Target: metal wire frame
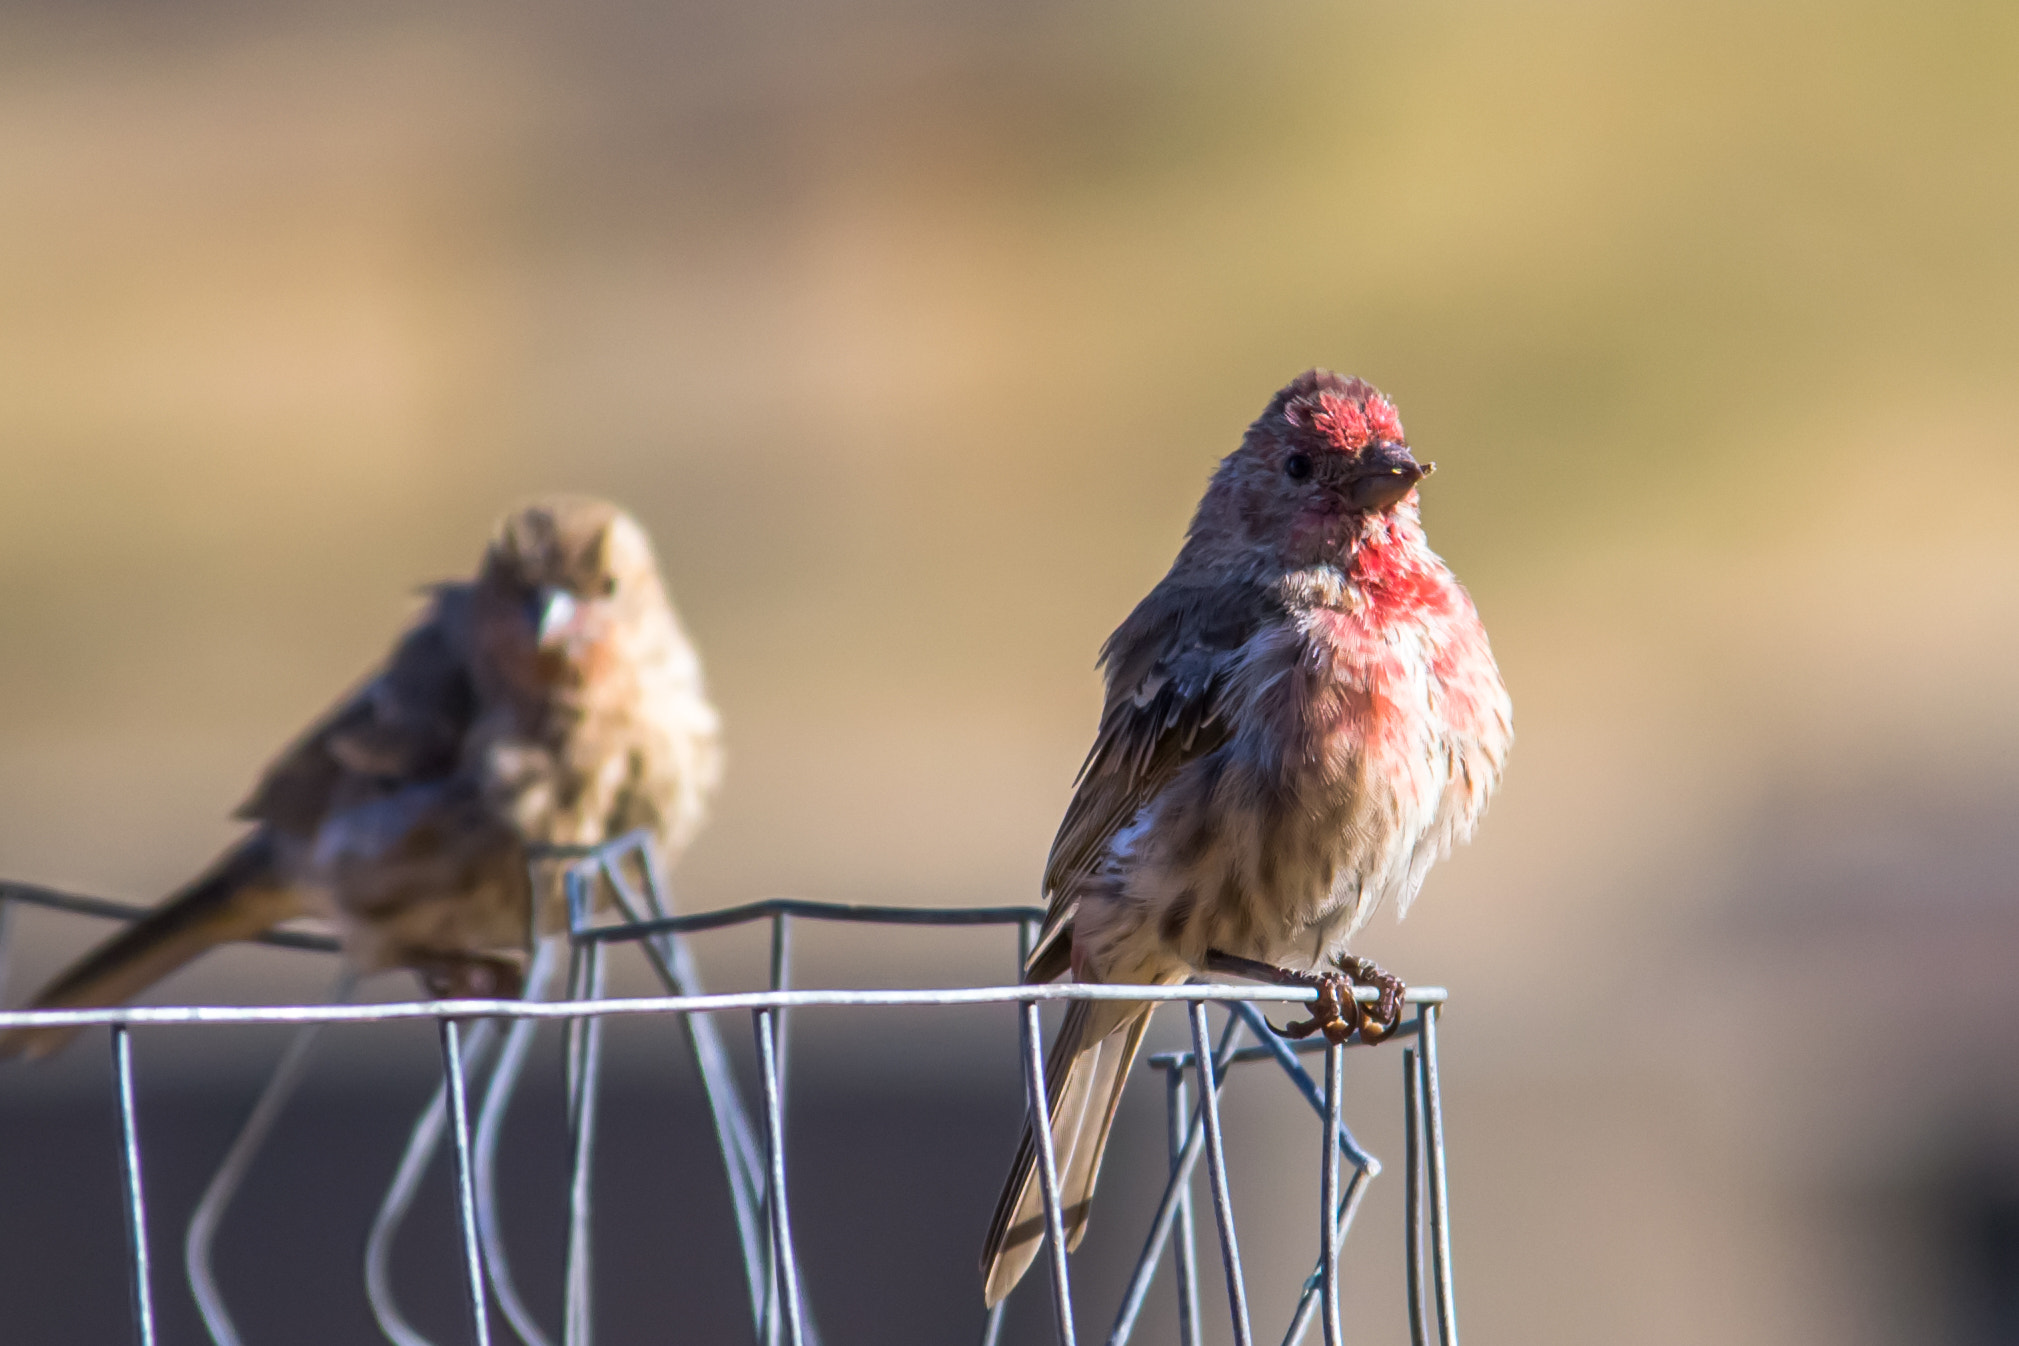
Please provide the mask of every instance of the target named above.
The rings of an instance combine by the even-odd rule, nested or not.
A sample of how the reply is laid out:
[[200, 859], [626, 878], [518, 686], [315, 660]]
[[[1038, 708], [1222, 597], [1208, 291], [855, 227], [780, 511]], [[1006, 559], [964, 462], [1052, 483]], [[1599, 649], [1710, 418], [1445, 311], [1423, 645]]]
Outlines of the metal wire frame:
[[[241, 1346], [241, 1340], [218, 1289], [212, 1269], [212, 1251], [218, 1227], [252, 1163], [306, 1071], [310, 1050], [323, 1025], [309, 1024], [298, 1029], [202, 1195], [189, 1223], [184, 1242], [185, 1274], [205, 1325], [217, 1346]], [[356, 979], [347, 971], [339, 977], [332, 999], [338, 1002], [348, 1000]]]
[[[521, 1296], [511, 1275], [498, 1209], [495, 1174], [504, 1116], [519, 1083], [538, 1023], [530, 1020], [513, 1023], [486, 1075], [471, 1148], [472, 1192], [483, 1267], [489, 1287], [510, 1329], [528, 1346], [548, 1346], [549, 1340]], [[421, 1111], [365, 1242], [365, 1283], [368, 1303], [383, 1333], [398, 1346], [428, 1346], [427, 1341], [401, 1312], [392, 1291], [393, 1246], [441, 1140], [452, 1101], [447, 1080]], [[555, 940], [540, 944], [525, 977], [528, 998], [544, 999], [560, 951]], [[461, 1042], [459, 1057], [463, 1070], [480, 1070], [487, 1062], [497, 1027], [488, 1020], [477, 1024]]]
[[111, 1035], [117, 1100], [120, 1115], [121, 1167], [125, 1193], [133, 1310], [136, 1333], [140, 1346], [154, 1346], [155, 1336], [148, 1233], [138, 1130], [138, 1112], [134, 1094], [133, 1056], [130, 1029], [124, 1024], [115, 1024]]
[[[1325, 1346], [1340, 1342], [1336, 1259], [1372, 1179], [1383, 1171], [1380, 1161], [1360, 1147], [1342, 1118], [1344, 1048], [1316, 1040], [1292, 1045], [1273, 1033], [1251, 1004], [1235, 1002], [1214, 1059], [1218, 1077], [1235, 1065], [1272, 1059], [1281, 1067], [1337, 1140], [1321, 1153], [1321, 1211], [1332, 1211], [1331, 1220], [1320, 1217], [1320, 1260], [1305, 1283], [1283, 1343], [1292, 1346], [1304, 1339], [1314, 1316], [1322, 1316]], [[1406, 1262], [1412, 1344], [1426, 1346], [1422, 1298], [1426, 1258], [1418, 1222], [1423, 1198], [1424, 1165], [1434, 1158], [1438, 1187], [1433, 1218], [1445, 1235], [1428, 1252], [1438, 1280], [1448, 1291], [1451, 1281], [1441, 1108], [1423, 1103], [1422, 1062], [1435, 1060], [1435, 1024], [1446, 995], [1441, 988], [1414, 988], [1407, 997], [1417, 1010], [1389, 1038], [1429, 1038], [1430, 1048], [1405, 1047], [1405, 1190]], [[1195, 1253], [1189, 1217], [1175, 1218], [1190, 1200], [1185, 1184], [1199, 1151], [1202, 1119], [1194, 1113], [1189, 1134], [1183, 1130], [1184, 1071], [1196, 1069], [1199, 1054], [1195, 1050], [1151, 1056], [1151, 1067], [1167, 1072], [1168, 1125], [1174, 1151], [1173, 1174], [1108, 1346], [1127, 1342], [1165, 1242], [1176, 1231], [1182, 1341], [1193, 1346], [1198, 1336], [1184, 1324], [1196, 1316]], [[1448, 1293], [1437, 1308], [1439, 1346], [1456, 1346], [1455, 1324]], [[1326, 1082], [1321, 1090], [1298, 1058], [1323, 1053]], [[1352, 1162], [1354, 1173], [1343, 1194], [1338, 1191], [1339, 1158]], [[1258, 1045], [1240, 1048], [1237, 1030], [1246, 1027], [1259, 1039]], [[1437, 1119], [1434, 1141], [1426, 1131], [1431, 1118]]]
[[[470, 1001], [243, 1008], [173, 1007], [0, 1013], [0, 1026], [111, 1024], [127, 1191], [136, 1329], [146, 1346], [153, 1342], [131, 1028], [159, 1024], [294, 1023], [310, 1033], [321, 1024], [432, 1018], [442, 1037], [444, 1084], [422, 1118], [401, 1172], [434, 1152], [444, 1126], [451, 1133], [468, 1308], [477, 1341], [489, 1346], [487, 1285], [526, 1346], [546, 1346], [511, 1283], [489, 1181], [499, 1123], [517, 1077], [511, 1050], [548, 1018], [564, 1022], [570, 1154], [568, 1239], [562, 1341], [567, 1346], [589, 1342], [589, 1187], [601, 1027], [611, 1016], [674, 1015], [686, 1024], [735, 1194], [739, 1180], [761, 1218], [761, 1249], [744, 1248], [758, 1341], [806, 1346], [815, 1340], [800, 1288], [784, 1181], [785, 1018], [795, 1007], [1020, 1005], [1019, 1048], [1028, 1102], [1042, 1108], [1043, 1046], [1037, 1007], [1051, 1000], [1188, 1001], [1194, 1050], [1151, 1057], [1151, 1067], [1165, 1071], [1171, 1175], [1108, 1342], [1126, 1343], [1171, 1234], [1181, 1341], [1198, 1341], [1197, 1262], [1189, 1184], [1201, 1150], [1206, 1151], [1237, 1342], [1251, 1339], [1216, 1099], [1233, 1065], [1273, 1058], [1325, 1121], [1319, 1258], [1284, 1341], [1298, 1343], [1321, 1313], [1326, 1346], [1339, 1342], [1337, 1252], [1379, 1163], [1360, 1147], [1340, 1119], [1343, 1049], [1314, 1043], [1294, 1047], [1268, 1030], [1255, 1004], [1309, 1002], [1313, 992], [1282, 987], [1111, 987], [1080, 984], [864, 991], [796, 991], [789, 988], [790, 922], [793, 918], [922, 925], [1016, 924], [1025, 950], [1039, 912], [1034, 907], [929, 909], [849, 906], [784, 899], [691, 916], [669, 916], [649, 849], [630, 837], [609, 847], [565, 856], [571, 952], [567, 1001]], [[1407, 997], [1416, 1014], [1395, 1036], [1417, 1039], [1404, 1053], [1407, 1180], [1404, 1193], [1412, 1342], [1426, 1346], [1425, 1322], [1434, 1315], [1440, 1346], [1456, 1346], [1436, 1029], [1442, 989], [1414, 988]], [[608, 999], [602, 995], [605, 950], [614, 943], [640, 942], [668, 984], [696, 986], [682, 935], [758, 920], [773, 922], [770, 991]], [[273, 1122], [308, 1044], [296, 1040], [204, 1198], [212, 1213], [197, 1258], [197, 1224], [186, 1250], [194, 1290], [220, 1210], [250, 1157], [248, 1136]], [[756, 1142], [714, 1029], [717, 1015], [736, 1008], [753, 1012], [764, 1107], [764, 1140]], [[1040, 1177], [1049, 1237], [1048, 1275], [1061, 1342], [1074, 1342], [1072, 1295], [1060, 1227], [1056, 1159], [1040, 1127]], [[472, 1133], [466, 1073], [484, 1054], [498, 1019], [511, 1024]], [[592, 882], [616, 885], [625, 922], [593, 926]], [[10, 898], [103, 916], [112, 905], [60, 895], [61, 905], [0, 886], [0, 913]], [[1207, 1048], [1205, 1005], [1218, 1002], [1229, 1012], [1217, 1049]], [[217, 1342], [236, 1345], [218, 1304], [204, 1313]], [[1322, 1090], [1298, 1059], [1313, 1050], [1326, 1052]], [[392, 1340], [414, 1346], [395, 1313], [380, 1318]], [[984, 1343], [997, 1341], [1003, 1322], [1001, 1304], [985, 1323]], [[1355, 1166], [1343, 1196], [1337, 1189], [1341, 1155]], [[1186, 1126], [1188, 1070], [1201, 1097]], [[1256, 1046], [1240, 1046], [1243, 1029], [1257, 1034]], [[291, 948], [318, 938], [288, 934]], [[621, 870], [634, 862], [643, 884]], [[417, 1145], [432, 1118], [434, 1137]], [[1436, 1291], [1427, 1316], [1425, 1289]]]

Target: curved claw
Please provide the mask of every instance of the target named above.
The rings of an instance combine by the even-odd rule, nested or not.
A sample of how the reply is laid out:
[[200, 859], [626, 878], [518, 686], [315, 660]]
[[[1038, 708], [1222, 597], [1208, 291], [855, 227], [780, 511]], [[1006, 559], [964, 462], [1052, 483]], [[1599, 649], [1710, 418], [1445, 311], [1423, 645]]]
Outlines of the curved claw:
[[1359, 1010], [1359, 1021], [1358, 1025], [1361, 1041], [1367, 1045], [1373, 1045], [1385, 1040], [1398, 1026], [1396, 1022], [1379, 1020], [1362, 1006]]
[[1381, 994], [1371, 1007], [1355, 1006], [1362, 1041], [1371, 1044], [1384, 1040], [1400, 1025], [1405, 987], [1401, 980], [1367, 959], [1356, 959], [1343, 970], [1355, 984], [1376, 987]]
[[[1349, 974], [1343, 972], [1322, 974], [1314, 980], [1318, 994], [1312, 1018], [1275, 1029], [1278, 1034], [1287, 1038], [1302, 1039], [1322, 1031], [1329, 1042], [1344, 1044], [1360, 1024], [1359, 1009], [1352, 997], [1353, 982]], [[1348, 1017], [1349, 1007], [1353, 1017]]]

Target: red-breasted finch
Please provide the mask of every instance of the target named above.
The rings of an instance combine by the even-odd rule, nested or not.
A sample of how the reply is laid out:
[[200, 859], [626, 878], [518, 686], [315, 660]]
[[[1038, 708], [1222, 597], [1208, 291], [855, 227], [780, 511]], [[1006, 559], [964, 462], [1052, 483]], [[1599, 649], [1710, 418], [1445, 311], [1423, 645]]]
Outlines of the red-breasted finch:
[[[1214, 474], [1174, 566], [1104, 645], [1106, 700], [1098, 732], [1047, 862], [1048, 919], [1025, 970], [1027, 978], [1172, 985], [1206, 970], [1212, 953], [1315, 974], [1337, 966], [1352, 935], [1384, 900], [1405, 911], [1437, 857], [1470, 834], [1495, 786], [1512, 739], [1510, 704], [1472, 601], [1424, 540], [1416, 485], [1431, 470], [1414, 459], [1393, 405], [1368, 383], [1313, 369], [1281, 389]], [[1153, 1006], [1136, 1002], [1074, 1002], [1052, 1048], [1046, 1087], [1069, 1247], [1078, 1245], [1114, 1112]], [[1043, 1227], [1029, 1122], [983, 1249], [984, 1296], [992, 1305], [1010, 1291], [1035, 1255]]]

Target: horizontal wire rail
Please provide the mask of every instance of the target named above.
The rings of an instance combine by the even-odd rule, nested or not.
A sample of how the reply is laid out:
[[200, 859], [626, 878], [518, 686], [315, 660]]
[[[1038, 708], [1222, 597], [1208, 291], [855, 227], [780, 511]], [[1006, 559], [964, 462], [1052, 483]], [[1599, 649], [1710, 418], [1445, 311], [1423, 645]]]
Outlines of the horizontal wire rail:
[[[1200, 1342], [1199, 1280], [1192, 1184], [1203, 1157], [1237, 1346], [1254, 1341], [1219, 1104], [1236, 1066], [1273, 1060], [1321, 1122], [1319, 1252], [1283, 1341], [1296, 1346], [1316, 1319], [1326, 1346], [1341, 1346], [1338, 1252], [1380, 1162], [1359, 1145], [1341, 1118], [1345, 1044], [1280, 1038], [1256, 1005], [1313, 1003], [1317, 990], [1273, 985], [1132, 986], [1079, 983], [932, 988], [800, 989], [789, 987], [792, 921], [940, 927], [1016, 927], [1021, 961], [1044, 914], [1034, 906], [913, 908], [778, 898], [675, 916], [648, 837], [636, 833], [598, 848], [548, 848], [534, 863], [561, 861], [568, 910], [566, 1000], [539, 999], [549, 972], [529, 978], [526, 1000], [429, 1000], [261, 1006], [154, 1006], [0, 1012], [0, 1029], [111, 1027], [136, 1336], [154, 1341], [138, 1107], [133, 1094], [133, 1029], [269, 1024], [301, 1029], [205, 1194], [185, 1247], [191, 1285], [214, 1343], [236, 1346], [237, 1338], [209, 1270], [210, 1241], [244, 1171], [300, 1077], [309, 1037], [326, 1026], [432, 1020], [441, 1039], [442, 1085], [420, 1118], [369, 1240], [368, 1297], [383, 1332], [401, 1346], [428, 1346], [392, 1302], [383, 1262], [430, 1158], [448, 1140], [469, 1335], [482, 1346], [493, 1342], [492, 1303], [523, 1346], [590, 1346], [589, 1217], [600, 1025], [615, 1017], [672, 1016], [684, 1023], [728, 1175], [758, 1346], [820, 1346], [793, 1243], [785, 1149], [788, 1010], [1019, 1005], [1018, 1050], [1027, 1116], [1044, 1114], [1041, 1006], [1058, 1000], [1186, 1004], [1192, 1049], [1153, 1054], [1146, 1065], [1165, 1076], [1170, 1172], [1107, 1343], [1127, 1346], [1166, 1250], [1175, 1272], [1180, 1346]], [[563, 1023], [570, 1161], [564, 1302], [558, 1339], [547, 1336], [513, 1284], [497, 1219], [493, 1174], [499, 1134], [531, 1033], [547, 1019]], [[1386, 1036], [1409, 1042], [1402, 1050], [1406, 1153], [1403, 1197], [1411, 1343], [1456, 1346], [1444, 1129], [1436, 1046], [1443, 987], [1417, 986], [1402, 997], [1416, 1012]], [[772, 925], [769, 989], [702, 993], [686, 937], [766, 921]], [[1046, 1127], [1037, 1128], [1046, 1268], [1026, 1284], [1049, 1286], [1058, 1341], [1077, 1343], [1056, 1156]], [[132, 920], [147, 909], [25, 884], [0, 883], [0, 959], [4, 959], [8, 913], [15, 904], [97, 919]], [[745, 1102], [713, 1024], [735, 1010], [751, 1013], [759, 1084], [755, 1109]], [[604, 954], [629, 944], [640, 947], [672, 995], [605, 997]], [[325, 935], [283, 929], [259, 942], [306, 951], [333, 952], [338, 942]], [[1219, 1003], [1228, 1013], [1216, 1047], [1209, 1040], [1206, 1008]], [[599, 884], [622, 919], [593, 924]], [[1000, 1341], [1004, 1303], [986, 1317], [983, 1346]], [[491, 1056], [498, 1021], [510, 1021], [510, 1046]], [[538, 968], [553, 969], [551, 941], [534, 958]], [[1305, 1057], [1323, 1060], [1319, 1079], [1303, 1067]], [[1356, 1001], [1375, 1002], [1378, 990], [1357, 988]]]
[[[1116, 1001], [1236, 1003], [1311, 1003], [1318, 993], [1305, 988], [1228, 986], [1213, 984], [1157, 986], [1057, 983], [942, 989], [784, 990], [551, 1002], [486, 999], [387, 1002], [365, 1005], [207, 1006], [153, 1006], [0, 1012], [0, 1028], [257, 1024], [367, 1023], [450, 1018], [554, 1019], [700, 1013], [741, 1010], [840, 1007], [955, 1006], [1088, 1000]], [[1406, 1004], [1444, 1004], [1449, 993], [1442, 987], [1410, 987], [1402, 998]], [[1355, 999], [1372, 1004], [1380, 997], [1376, 989], [1358, 988]]]

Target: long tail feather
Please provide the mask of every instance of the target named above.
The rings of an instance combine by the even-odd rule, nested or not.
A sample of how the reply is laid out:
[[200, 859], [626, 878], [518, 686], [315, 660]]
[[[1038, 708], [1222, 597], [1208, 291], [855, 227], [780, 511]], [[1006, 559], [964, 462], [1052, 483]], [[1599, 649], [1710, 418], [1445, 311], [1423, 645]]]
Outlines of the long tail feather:
[[[301, 902], [275, 870], [271, 841], [264, 833], [255, 832], [202, 875], [139, 921], [119, 932], [53, 980], [34, 998], [30, 1008], [92, 1008], [121, 1004], [218, 944], [255, 936], [301, 912]], [[78, 1029], [18, 1029], [0, 1036], [0, 1056], [44, 1057], [63, 1047]]]
[[[1069, 1007], [1046, 1064], [1047, 1112], [1059, 1176], [1062, 1217], [1068, 1249], [1077, 1247], [1085, 1231], [1094, 1187], [1124, 1086], [1151, 1016], [1149, 1004], [1077, 1001]], [[987, 1305], [992, 1306], [1008, 1294], [1034, 1261], [1044, 1233], [1042, 1193], [1037, 1177], [1036, 1139], [1028, 1118], [1014, 1160], [992, 1219], [981, 1259]]]

